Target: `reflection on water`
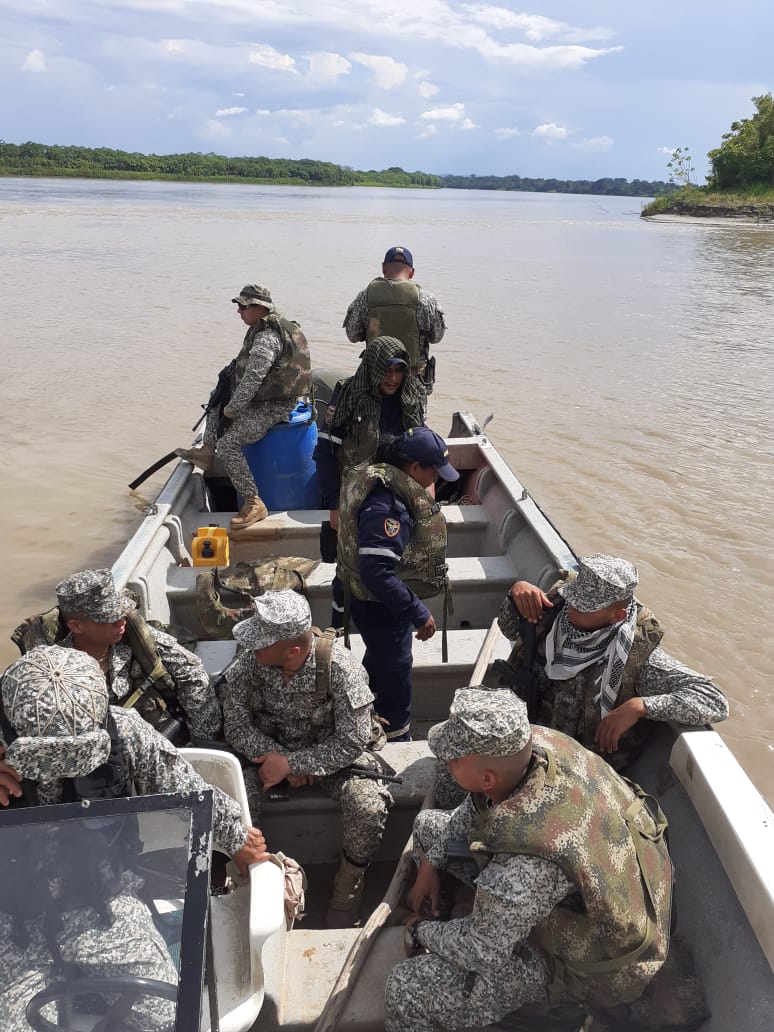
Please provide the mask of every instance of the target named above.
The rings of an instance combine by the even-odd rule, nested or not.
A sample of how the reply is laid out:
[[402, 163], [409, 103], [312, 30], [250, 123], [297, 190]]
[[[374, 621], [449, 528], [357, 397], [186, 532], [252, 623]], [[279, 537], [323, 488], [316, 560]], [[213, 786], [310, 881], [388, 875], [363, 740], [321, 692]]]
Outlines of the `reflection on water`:
[[[353, 368], [360, 348], [347, 342], [340, 327], [348, 302], [374, 273], [387, 246], [405, 242], [417, 259], [417, 280], [436, 293], [447, 315], [448, 336], [437, 348], [439, 382], [429, 412], [435, 427], [445, 433], [454, 409], [469, 408], [480, 418], [495, 410], [490, 436], [580, 554], [600, 550], [629, 555], [641, 569], [641, 594], [666, 626], [665, 647], [691, 665], [714, 674], [733, 701], [733, 718], [720, 729], [756, 782], [774, 799], [771, 754], [774, 706], [766, 690], [774, 674], [768, 615], [774, 608], [774, 561], [769, 544], [774, 509], [771, 326], [774, 293], [774, 232], [768, 227], [641, 222], [637, 199], [347, 188], [331, 190], [173, 184], [2, 180], [0, 184], [0, 250], [3, 256], [2, 401], [7, 450], [6, 554], [0, 613], [3, 638], [26, 613], [51, 604], [53, 583], [80, 566], [110, 563], [139, 516], [125, 485], [170, 448], [185, 443], [215, 374], [237, 351], [243, 330], [229, 300], [245, 281], [267, 281], [282, 311], [303, 323], [317, 365]], [[141, 488], [147, 499], [164, 479], [164, 471]], [[14, 647], [3, 641], [0, 659], [11, 661]]]

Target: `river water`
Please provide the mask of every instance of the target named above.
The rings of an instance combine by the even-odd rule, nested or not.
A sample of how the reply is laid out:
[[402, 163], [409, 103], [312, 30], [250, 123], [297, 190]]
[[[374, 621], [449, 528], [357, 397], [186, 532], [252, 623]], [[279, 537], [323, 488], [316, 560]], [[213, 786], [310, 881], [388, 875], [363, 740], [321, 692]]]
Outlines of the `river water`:
[[[494, 411], [488, 433], [579, 554], [602, 550], [630, 557], [640, 567], [640, 594], [665, 624], [667, 651], [715, 677], [731, 699], [733, 717], [718, 728], [756, 784], [774, 803], [774, 658], [770, 630], [774, 601], [772, 530], [774, 231], [768, 227], [642, 221], [639, 199], [503, 193], [0, 179], [0, 396], [6, 453], [0, 604], [0, 663], [15, 658], [7, 636], [21, 617], [52, 604], [56, 580], [81, 567], [110, 564], [140, 517], [125, 485], [156, 458], [191, 439], [190, 428], [218, 370], [236, 353], [244, 331], [230, 299], [248, 280], [267, 283], [283, 313], [302, 322], [316, 364], [352, 368], [359, 352], [339, 328], [349, 301], [377, 272], [387, 246], [403, 243], [414, 251], [418, 282], [435, 292], [447, 316], [447, 336], [436, 348], [439, 377], [429, 421], [444, 434], [455, 409], [469, 409], [480, 419]], [[142, 489], [151, 498], [164, 479], [158, 475]]]

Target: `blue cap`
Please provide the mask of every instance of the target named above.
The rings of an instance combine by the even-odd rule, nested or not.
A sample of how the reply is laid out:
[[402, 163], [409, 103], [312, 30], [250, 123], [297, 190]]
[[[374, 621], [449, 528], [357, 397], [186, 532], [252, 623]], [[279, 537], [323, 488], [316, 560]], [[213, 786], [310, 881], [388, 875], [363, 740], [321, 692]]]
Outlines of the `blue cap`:
[[411, 268], [414, 268], [413, 257], [408, 248], [401, 246], [392, 246], [386, 253], [384, 259], [384, 264], [395, 262], [403, 263]]
[[425, 466], [433, 466], [439, 477], [448, 482], [453, 482], [459, 480], [459, 473], [448, 460], [449, 453], [444, 439], [434, 431], [426, 427], [411, 428], [398, 438], [396, 444], [400, 456], [411, 462], [418, 462]]

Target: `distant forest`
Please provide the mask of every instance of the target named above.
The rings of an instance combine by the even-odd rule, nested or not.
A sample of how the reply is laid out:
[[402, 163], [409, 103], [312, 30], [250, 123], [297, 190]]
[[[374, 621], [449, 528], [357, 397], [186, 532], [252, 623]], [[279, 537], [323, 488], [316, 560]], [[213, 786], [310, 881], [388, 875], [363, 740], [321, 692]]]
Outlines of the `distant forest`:
[[16, 145], [0, 141], [0, 176], [51, 176], [93, 178], [268, 183], [292, 185], [351, 186], [360, 185], [518, 191], [653, 197], [668, 193], [677, 187], [672, 183], [606, 177], [598, 180], [567, 180], [511, 176], [437, 175], [418, 171], [408, 172], [397, 166], [382, 170], [359, 171], [332, 163], [307, 159], [297, 160], [262, 157], [226, 157], [211, 153], [191, 153], [164, 155], [132, 153], [112, 149], [49, 145], [31, 142]]

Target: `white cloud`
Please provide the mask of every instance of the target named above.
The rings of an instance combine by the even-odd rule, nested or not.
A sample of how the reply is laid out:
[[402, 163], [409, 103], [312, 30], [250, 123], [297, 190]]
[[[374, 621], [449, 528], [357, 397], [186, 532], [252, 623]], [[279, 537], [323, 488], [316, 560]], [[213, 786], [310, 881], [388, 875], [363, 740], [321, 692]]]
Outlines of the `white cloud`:
[[614, 34], [612, 30], [602, 27], [597, 27], [590, 29], [580, 29], [563, 22], [542, 16], [513, 12], [501, 7], [468, 4], [464, 9], [471, 16], [472, 20], [499, 30], [511, 28], [520, 30], [529, 41], [537, 43], [549, 38], [558, 38], [566, 42], [578, 42], [611, 38]]
[[426, 99], [429, 99], [435, 95], [440, 91], [441, 88], [427, 81], [424, 81], [418, 84], [418, 91], [421, 96]]
[[291, 56], [281, 53], [270, 45], [264, 44], [257, 44], [251, 51], [248, 58], [249, 63], [258, 65], [269, 69], [285, 71], [296, 73], [295, 65], [295, 61]]
[[675, 152], [677, 148], [673, 147], [661, 146], [657, 148], [657, 152], [666, 155], [672, 156]]
[[214, 119], [210, 119], [205, 124], [196, 131], [197, 136], [208, 138], [222, 138], [231, 136], [232, 132], [231, 128], [221, 123]]
[[438, 128], [434, 124], [430, 124], [423, 128], [423, 131], [416, 135], [418, 139], [434, 137], [438, 132]]
[[408, 74], [408, 67], [403, 63], [395, 60], [391, 57], [371, 55], [360, 52], [355, 52], [348, 55], [356, 62], [368, 68], [372, 71], [376, 85], [380, 88], [388, 90], [400, 85], [406, 81]]
[[33, 49], [25, 57], [22, 67], [23, 71], [38, 73], [47, 72], [47, 68], [45, 54], [40, 49]]
[[268, 109], [256, 109], [255, 114], [259, 116], [269, 116], [272, 112]]
[[344, 57], [334, 52], [323, 51], [312, 54], [309, 58], [309, 78], [318, 83], [332, 82], [341, 76], [349, 73], [352, 67], [351, 63]]
[[405, 124], [406, 119], [399, 115], [392, 115], [383, 111], [375, 107], [369, 120], [369, 124], [374, 126], [391, 127]]
[[584, 150], [599, 152], [604, 152], [608, 150], [614, 145], [614, 139], [605, 135], [585, 139], [578, 141], [574, 146]]
[[236, 92], [232, 92], [232, 96], [239, 97], [241, 98], [245, 96], [245, 92], [238, 92], [234, 91]]
[[566, 128], [559, 126], [554, 123], [548, 123], [537, 126], [532, 132], [532, 136], [544, 139], [550, 141], [565, 139], [569, 133]]
[[493, 133], [495, 137], [502, 140], [507, 139], [520, 134], [519, 129], [514, 127], [503, 127], [494, 129]]
[[216, 118], [232, 116], [244, 113], [248, 110], [246, 107], [230, 107], [216, 110], [215, 115]]
[[456, 103], [446, 107], [431, 109], [422, 113], [419, 117], [426, 120], [435, 121], [461, 121], [464, 117], [464, 103]]
[[462, 130], [471, 130], [479, 127], [469, 118], [465, 118], [459, 127]]

